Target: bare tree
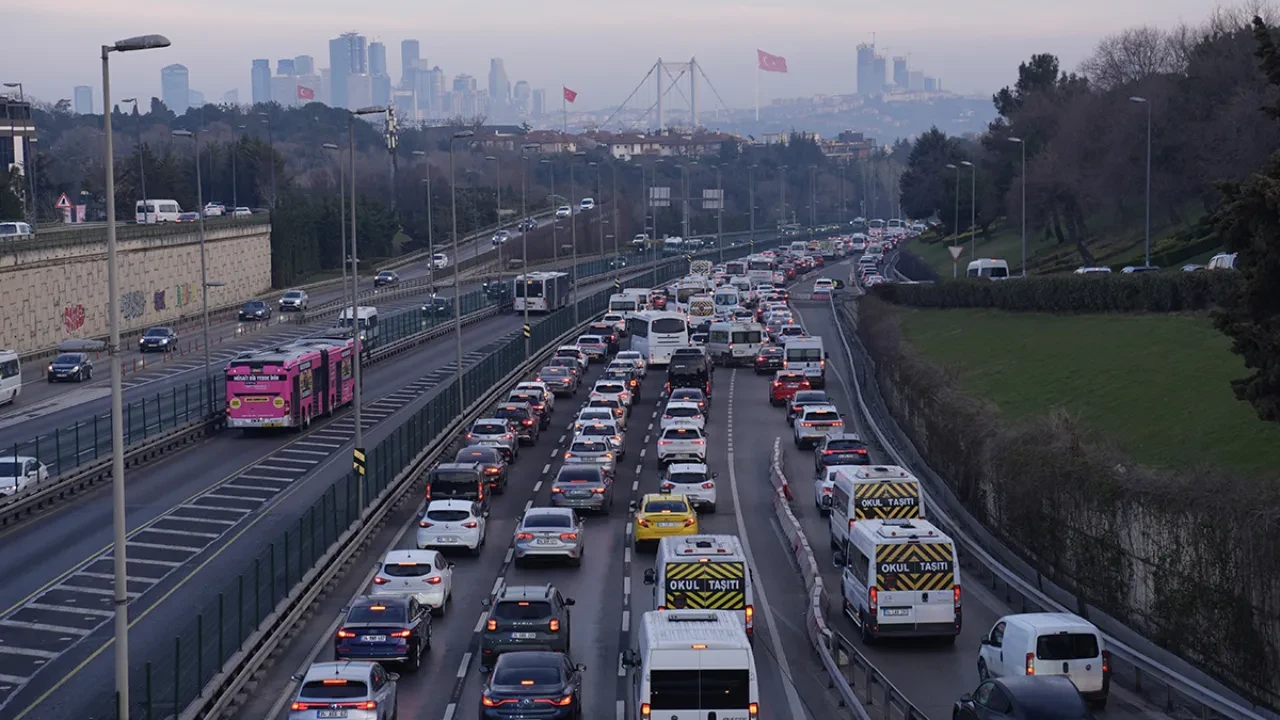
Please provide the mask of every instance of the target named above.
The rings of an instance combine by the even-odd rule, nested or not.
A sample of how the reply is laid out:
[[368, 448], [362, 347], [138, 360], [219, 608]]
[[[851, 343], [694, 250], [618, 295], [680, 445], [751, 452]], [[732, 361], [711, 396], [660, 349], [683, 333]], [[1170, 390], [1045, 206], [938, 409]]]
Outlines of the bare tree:
[[1100, 42], [1092, 55], [1081, 64], [1080, 71], [1089, 78], [1091, 85], [1106, 92], [1155, 75], [1175, 72], [1179, 69], [1177, 47], [1170, 35], [1151, 25], [1127, 29], [1105, 38]]

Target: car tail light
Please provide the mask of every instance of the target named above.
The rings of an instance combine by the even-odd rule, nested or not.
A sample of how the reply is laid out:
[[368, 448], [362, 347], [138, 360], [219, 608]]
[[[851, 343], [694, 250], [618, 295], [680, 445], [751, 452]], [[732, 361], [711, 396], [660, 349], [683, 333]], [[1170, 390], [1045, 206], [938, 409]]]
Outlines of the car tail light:
[[560, 621], [554, 618], [549, 621], [549, 632], [558, 632], [560, 629]]
[[659, 440], [658, 444], [661, 446], [667, 445], [671, 444], [672, 441], [663, 439]]
[[489, 619], [486, 624], [487, 630], [492, 631], [497, 631], [497, 621], [493, 619]]
[[437, 575], [433, 575], [423, 579], [428, 584], [437, 585], [442, 582], [442, 577]]
[[644, 527], [649, 527], [650, 525], [649, 521], [644, 518], [637, 518], [636, 521], [637, 525]]
[[532, 419], [526, 419], [522, 421], [522, 425], [529, 426], [533, 423]]
[[380, 576], [376, 576], [373, 581], [375, 585], [383, 585], [388, 583], [389, 581], [388, 579]]
[[651, 707], [649, 703], [642, 703], [640, 710], [641, 718], [646, 720], [651, 717]]
[[563, 459], [567, 460], [573, 457], [573, 454], [570, 452], [565, 452], [563, 458]]
[[1025, 657], [1025, 674], [1028, 676], [1035, 676], [1035, 669], [1034, 665], [1035, 655], [1033, 652], [1028, 652]]
[[856, 449], [858, 450], [854, 450], [855, 454], [863, 455], [867, 455], [868, 451], [865, 449]]
[[810, 422], [802, 422], [800, 423], [802, 427], [813, 427], [814, 423]]
[[699, 439], [695, 439], [690, 442], [695, 445], [703, 445], [705, 444], [705, 440]]
[[531, 540], [535, 537], [531, 533], [521, 532], [516, 535], [516, 540]]
[[486, 468], [486, 474], [496, 475], [500, 472], [499, 468], [494, 467]]
[[337, 630], [337, 638], [342, 639], [348, 639], [356, 637], [356, 633], [343, 629]]
[[1102, 663], [1102, 671], [1105, 675], [1110, 673], [1110, 652], [1106, 650], [1101, 651]]
[[553, 487], [551, 491], [554, 494], [559, 494], [563, 493], [563, 489], [558, 487]]
[[705, 482], [700, 486], [704, 489], [712, 489], [715, 487], [714, 483], [710, 482]]
[[390, 637], [397, 638], [409, 638], [412, 634], [412, 630], [400, 630], [390, 633]]
[[684, 520], [684, 527], [691, 527], [697, 523], [696, 518], [691, 517]]
[[433, 527], [434, 523], [424, 520], [419, 522], [419, 528], [428, 528]]
[[474, 521], [463, 522], [462, 527], [470, 529], [478, 528], [478, 522]]
[[496, 707], [497, 703], [487, 695], [482, 697], [482, 702], [483, 706], [488, 707]]
[[573, 695], [571, 694], [563, 697], [555, 701], [554, 704], [561, 707], [570, 705], [573, 700]]
[[878, 588], [873, 587], [868, 590], [869, 598], [868, 597], [869, 604], [869, 610], [873, 617], [878, 612]]
[[749, 717], [753, 720], [758, 717], [758, 702], [749, 702]]
[[954, 586], [954, 594], [953, 596], [954, 608], [957, 613], [961, 610], [962, 596], [961, 586], [958, 584]]

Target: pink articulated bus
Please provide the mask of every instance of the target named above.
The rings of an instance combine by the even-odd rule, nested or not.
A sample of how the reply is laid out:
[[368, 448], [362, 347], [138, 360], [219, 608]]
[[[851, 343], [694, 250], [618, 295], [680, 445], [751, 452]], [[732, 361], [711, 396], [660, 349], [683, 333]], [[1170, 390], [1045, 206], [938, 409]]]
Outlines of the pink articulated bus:
[[227, 428], [303, 428], [309, 426], [313, 418], [329, 414], [351, 402], [354, 395], [352, 357], [355, 345], [350, 337], [317, 337], [297, 340], [288, 345], [240, 355], [229, 362], [226, 371], [226, 400]]

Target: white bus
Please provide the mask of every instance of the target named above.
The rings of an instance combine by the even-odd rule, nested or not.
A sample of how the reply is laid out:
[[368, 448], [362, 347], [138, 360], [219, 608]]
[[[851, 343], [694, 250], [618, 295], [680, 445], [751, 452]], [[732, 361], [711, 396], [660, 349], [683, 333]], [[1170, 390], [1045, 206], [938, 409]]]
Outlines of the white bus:
[[769, 257], [762, 255], [751, 255], [747, 261], [748, 265], [747, 278], [752, 284], [769, 283], [773, 281], [774, 277], [774, 273], [777, 268], [775, 260]]
[[[380, 328], [378, 320], [378, 311], [376, 307], [368, 306], [356, 306], [356, 315], [359, 332], [359, 337], [362, 353], [377, 347], [380, 336]], [[351, 307], [347, 306], [339, 313], [338, 326], [345, 329], [351, 329], [353, 325]]]
[[634, 315], [628, 319], [627, 326], [630, 337], [630, 350], [638, 352], [650, 366], [668, 364], [675, 349], [688, 346], [690, 342], [688, 322], [684, 312], [660, 311], [648, 311]]
[[0, 350], [0, 405], [16, 401], [20, 394], [22, 385], [20, 360], [18, 354], [11, 350]]
[[623, 666], [633, 670], [631, 693], [634, 717], [638, 720], [677, 718], [681, 720], [703, 719], [714, 716], [726, 720], [755, 720], [760, 717], [758, 677], [750, 643], [737, 614], [723, 610], [684, 610], [648, 611], [642, 616], [636, 649], [629, 649], [624, 653]]
[[183, 212], [177, 201], [169, 199], [149, 199], [137, 201], [135, 212], [135, 221], [139, 224], [150, 224], [166, 222], [176, 222], [179, 215]]
[[740, 276], [746, 277], [747, 271], [747, 264], [746, 260], [730, 260], [725, 263], [725, 274], [731, 277]]
[[689, 304], [693, 297], [711, 292], [715, 285], [708, 277], [698, 276], [687, 276], [675, 283], [668, 292], [669, 308], [679, 312], [688, 312]]
[[513, 307], [516, 312], [523, 312], [526, 308], [532, 312], [552, 312], [565, 306], [568, 302], [570, 292], [571, 278], [566, 272], [534, 272], [516, 276], [513, 281]]

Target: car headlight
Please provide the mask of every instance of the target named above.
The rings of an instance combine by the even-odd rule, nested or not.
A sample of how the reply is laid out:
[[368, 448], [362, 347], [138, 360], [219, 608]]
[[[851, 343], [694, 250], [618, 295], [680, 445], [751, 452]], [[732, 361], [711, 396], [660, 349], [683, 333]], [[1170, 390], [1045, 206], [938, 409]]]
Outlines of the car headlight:
[[77, 365], [72, 368], [71, 368], [70, 372], [77, 372], [81, 369], [79, 365]]

